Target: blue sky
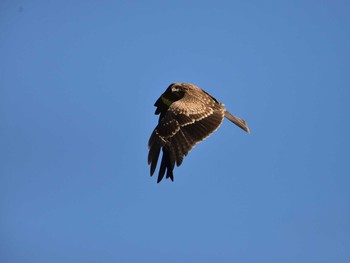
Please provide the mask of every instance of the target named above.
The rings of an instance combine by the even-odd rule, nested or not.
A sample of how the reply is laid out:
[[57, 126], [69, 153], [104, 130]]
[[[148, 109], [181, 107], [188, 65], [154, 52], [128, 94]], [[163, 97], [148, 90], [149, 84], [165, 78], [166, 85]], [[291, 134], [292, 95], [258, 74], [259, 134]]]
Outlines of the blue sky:
[[[325, 262], [350, 262], [349, 100], [350, 96], [350, 1], [0, 1], [0, 115], [1, 119], [0, 134], [0, 254], [1, 262]], [[155, 177], [150, 177], [147, 162], [147, 141], [158, 119], [154, 114], [154, 102], [171, 82], [188, 82], [196, 84], [224, 103], [229, 111], [247, 121], [251, 129], [250, 136], [226, 120], [217, 132], [196, 147], [185, 159], [181, 167], [175, 169], [175, 182], [163, 181], [157, 185]]]

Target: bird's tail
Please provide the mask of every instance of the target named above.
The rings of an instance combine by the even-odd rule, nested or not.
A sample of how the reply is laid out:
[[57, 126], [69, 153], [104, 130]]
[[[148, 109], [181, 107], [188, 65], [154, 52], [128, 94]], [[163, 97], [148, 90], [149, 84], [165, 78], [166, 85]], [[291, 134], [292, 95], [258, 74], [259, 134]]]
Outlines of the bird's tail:
[[250, 130], [247, 124], [244, 120], [234, 116], [230, 113], [227, 111], [225, 111], [225, 117], [238, 126], [242, 129], [246, 131], [248, 133], [250, 133]]

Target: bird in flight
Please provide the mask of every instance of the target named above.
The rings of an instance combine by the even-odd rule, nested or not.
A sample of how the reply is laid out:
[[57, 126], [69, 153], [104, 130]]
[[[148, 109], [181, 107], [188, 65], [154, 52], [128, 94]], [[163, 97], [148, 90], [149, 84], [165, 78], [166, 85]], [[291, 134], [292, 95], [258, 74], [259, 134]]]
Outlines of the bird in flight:
[[157, 183], [161, 181], [165, 175], [173, 181], [173, 170], [175, 165], [180, 166], [184, 158], [195, 145], [206, 138], [211, 134], [218, 129], [225, 117], [248, 133], [250, 132], [247, 124], [244, 120], [234, 116], [228, 112], [223, 104], [219, 102], [207, 92], [192, 84], [186, 83], [172, 83], [154, 104], [156, 108], [155, 114], [160, 114], [158, 124], [152, 133], [148, 143], [149, 152], [148, 155], [148, 163], [150, 166], [150, 175], [154, 175], [161, 148], [163, 153], [158, 176]]

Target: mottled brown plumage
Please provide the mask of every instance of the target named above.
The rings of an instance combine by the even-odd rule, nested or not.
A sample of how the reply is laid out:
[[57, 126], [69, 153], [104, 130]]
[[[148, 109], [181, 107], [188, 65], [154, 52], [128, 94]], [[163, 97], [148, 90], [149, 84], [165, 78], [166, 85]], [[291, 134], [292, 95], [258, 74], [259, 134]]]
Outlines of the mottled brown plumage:
[[150, 174], [152, 176], [156, 168], [161, 148], [163, 153], [157, 181], [159, 184], [166, 172], [166, 178], [170, 178], [173, 182], [173, 170], [175, 165], [180, 166], [184, 158], [193, 147], [199, 142], [205, 139], [219, 127], [225, 117], [249, 133], [249, 129], [245, 121], [230, 114], [225, 108], [223, 104], [219, 102], [213, 97], [203, 90], [192, 84], [184, 83], [172, 83], [155, 103], [156, 109], [155, 114], [160, 114], [159, 121], [150, 138], [148, 144], [149, 149], [148, 160], [150, 167]]

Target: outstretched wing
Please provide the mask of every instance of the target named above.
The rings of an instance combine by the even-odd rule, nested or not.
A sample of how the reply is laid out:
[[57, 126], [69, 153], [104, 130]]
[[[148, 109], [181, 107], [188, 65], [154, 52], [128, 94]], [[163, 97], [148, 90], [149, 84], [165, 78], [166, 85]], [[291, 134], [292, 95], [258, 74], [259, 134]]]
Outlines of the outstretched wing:
[[166, 178], [173, 180], [173, 170], [175, 165], [180, 166], [184, 158], [193, 147], [212, 133], [219, 127], [223, 120], [225, 112], [223, 105], [219, 103], [210, 96], [205, 93], [199, 92], [192, 94], [187, 93], [183, 98], [171, 104], [163, 118], [160, 118], [158, 125], [154, 130], [150, 138], [148, 145], [149, 149], [148, 162], [151, 165], [150, 172], [152, 176], [156, 168], [161, 148], [163, 154], [157, 182], [160, 182], [166, 173]]

